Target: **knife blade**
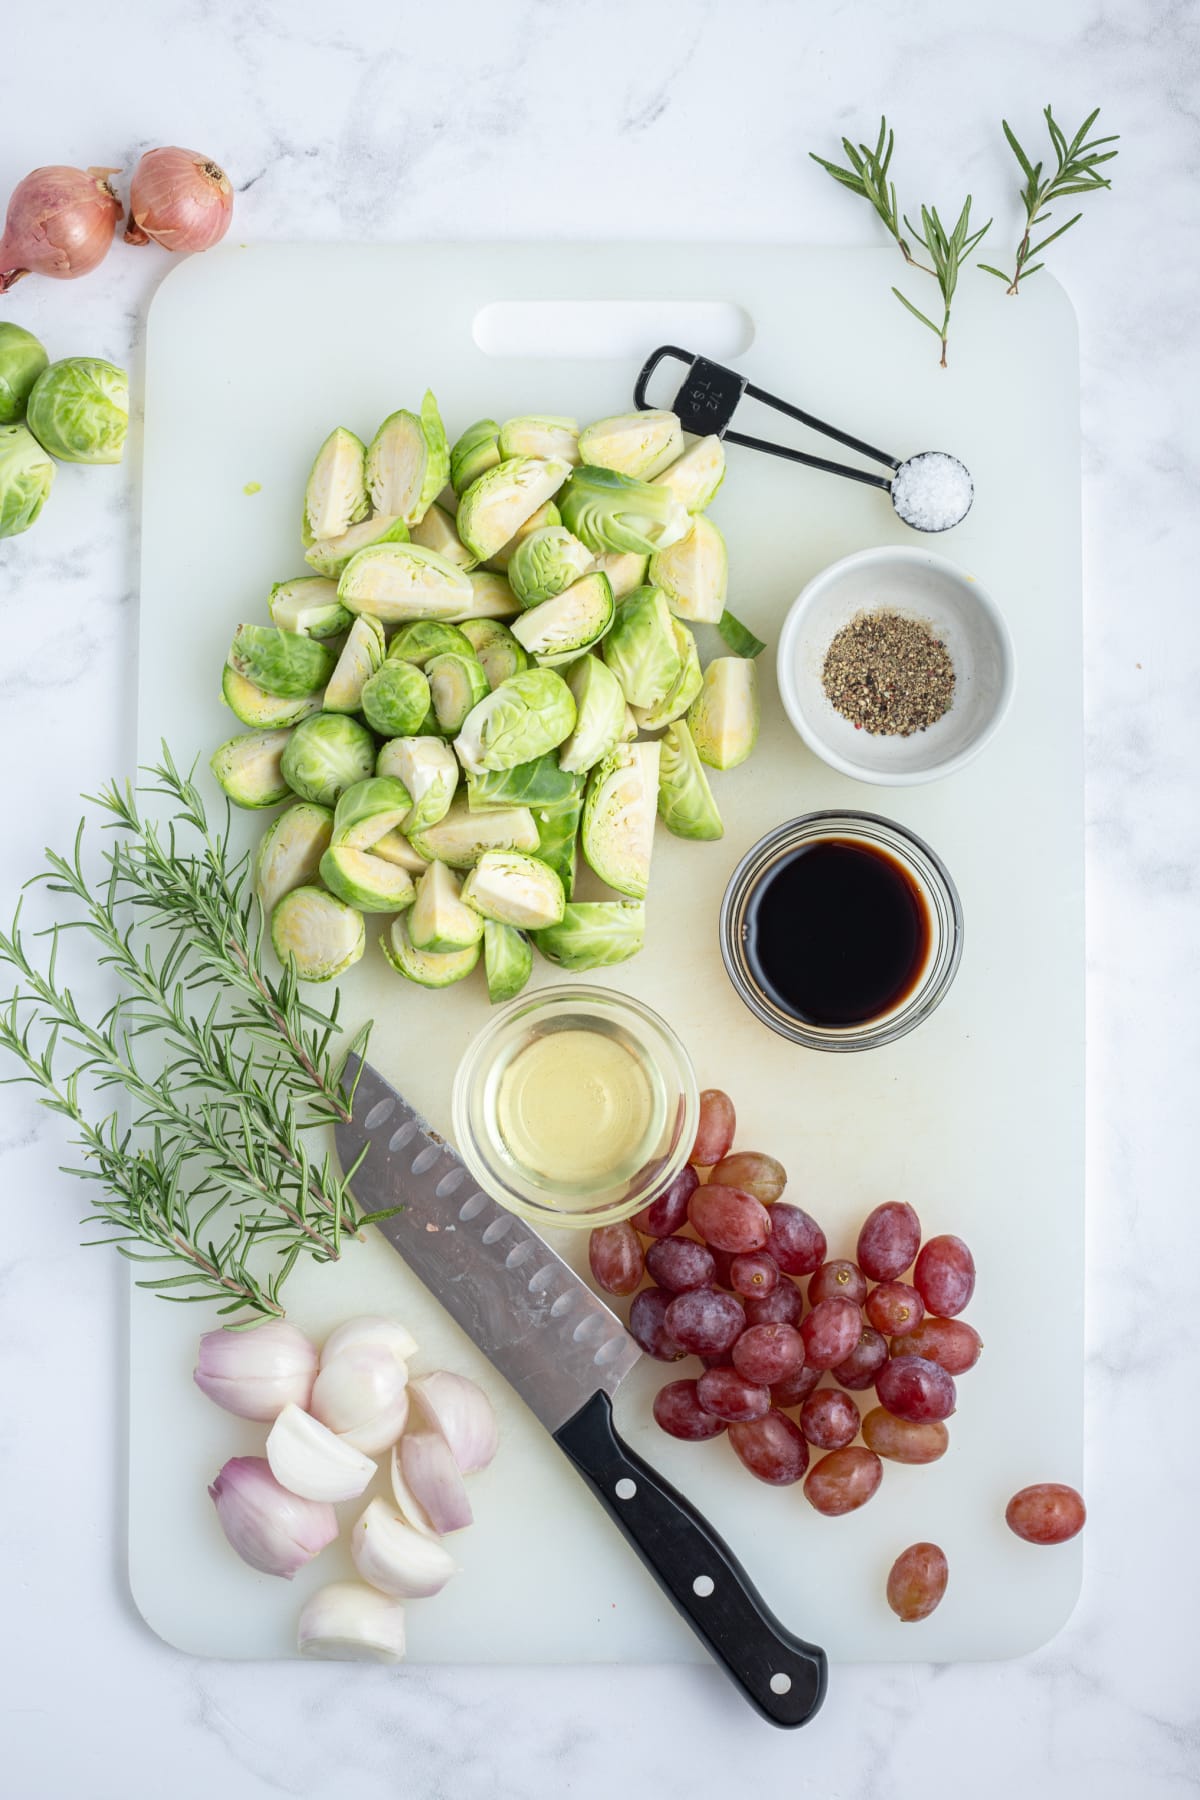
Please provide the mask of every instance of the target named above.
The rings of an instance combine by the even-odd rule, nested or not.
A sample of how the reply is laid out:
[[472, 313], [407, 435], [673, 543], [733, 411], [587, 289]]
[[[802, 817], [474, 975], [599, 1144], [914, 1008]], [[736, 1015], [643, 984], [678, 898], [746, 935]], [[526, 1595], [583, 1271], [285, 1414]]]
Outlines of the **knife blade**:
[[351, 1120], [335, 1125], [336, 1152], [360, 1207], [369, 1212], [399, 1205], [403, 1210], [377, 1223], [382, 1234], [534, 1412], [687, 1621], [754, 1706], [774, 1724], [793, 1728], [807, 1722], [822, 1704], [828, 1675], [824, 1651], [791, 1633], [774, 1617], [725, 1542], [677, 1490], [622, 1442], [612, 1422], [612, 1396], [642, 1353], [619, 1319], [537, 1232], [478, 1189], [459, 1155], [372, 1065], [350, 1058], [346, 1074], [355, 1094]]

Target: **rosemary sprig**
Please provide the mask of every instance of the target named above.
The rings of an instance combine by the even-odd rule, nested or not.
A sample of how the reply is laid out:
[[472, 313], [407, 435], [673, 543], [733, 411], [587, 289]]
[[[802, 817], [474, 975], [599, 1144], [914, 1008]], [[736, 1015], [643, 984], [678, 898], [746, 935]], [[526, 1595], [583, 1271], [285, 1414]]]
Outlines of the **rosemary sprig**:
[[843, 168], [812, 152], [809, 156], [841, 184], [870, 202], [909, 264], [933, 275], [934, 270], [916, 259], [900, 229], [900, 214], [895, 183], [889, 181], [889, 170], [894, 147], [894, 132], [888, 128], [886, 116], [882, 116], [875, 149], [865, 144], [855, 145], [843, 136], [842, 143], [849, 167]]
[[990, 227], [991, 220], [975, 232], [970, 232], [970, 213], [972, 198], [968, 194], [954, 228], [947, 234], [936, 208], [921, 207], [922, 230], [918, 231], [906, 217], [904, 223], [914, 236], [929, 252], [943, 301], [943, 317], [939, 325], [921, 311], [897, 288], [891, 289], [899, 301], [921, 322], [939, 338], [941, 347], [940, 367], [947, 367], [948, 336], [953, 298], [956, 290], [959, 269], [978, 245]]
[[1017, 295], [1020, 282], [1043, 267], [1043, 262], [1030, 262], [1081, 219], [1080, 211], [1035, 244], [1031, 242], [1035, 228], [1050, 219], [1049, 203], [1066, 196], [1111, 187], [1111, 181], [1099, 172], [1100, 166], [1120, 154], [1103, 146], [1118, 142], [1118, 134], [1087, 139], [1101, 109], [1093, 109], [1069, 143], [1046, 105], [1044, 115], [1056, 160], [1055, 172], [1044, 177], [1042, 162], [1032, 163], [1006, 120], [1002, 120], [1002, 129], [1026, 179], [1021, 193], [1026, 215], [1024, 232], [1016, 250], [1015, 267], [1011, 275], [990, 265], [979, 264], [980, 268], [1006, 282], [1009, 295]]

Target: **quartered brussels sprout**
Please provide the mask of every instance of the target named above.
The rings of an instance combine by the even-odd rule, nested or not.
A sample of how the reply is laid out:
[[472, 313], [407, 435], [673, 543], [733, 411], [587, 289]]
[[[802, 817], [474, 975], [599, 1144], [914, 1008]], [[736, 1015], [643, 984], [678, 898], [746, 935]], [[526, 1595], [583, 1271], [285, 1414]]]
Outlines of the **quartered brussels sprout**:
[[93, 465], [120, 463], [128, 427], [128, 380], [126, 372], [99, 358], [77, 357], [53, 363], [41, 372], [28, 395], [25, 424], [45, 450], [60, 460]]
[[505, 769], [529, 761], [560, 745], [575, 725], [575, 705], [569, 688], [559, 675], [548, 669], [531, 669], [514, 676], [484, 697], [468, 716], [454, 745], [460, 761], [468, 773], [480, 773], [486, 769]]
[[658, 474], [679, 456], [683, 447], [682, 431], [678, 417], [673, 412], [646, 410], [602, 419], [586, 427], [579, 435], [579, 461], [647, 481]]
[[448, 484], [450, 473], [449, 445], [437, 402], [431, 390], [426, 390], [422, 400], [420, 415], [427, 445], [428, 457], [419, 503], [421, 517]]
[[222, 697], [240, 723], [257, 728], [278, 728], [292, 725], [322, 709], [322, 699], [319, 692], [297, 698], [282, 698], [267, 693], [227, 664], [222, 672]]
[[675, 461], [654, 478], [656, 484], [669, 489], [691, 514], [698, 513], [708, 506], [722, 483], [726, 467], [724, 447], [721, 439], [715, 435], [709, 435], [692, 442]]
[[553, 500], [549, 500], [535, 510], [523, 523], [509, 540], [486, 561], [485, 568], [494, 573], [507, 574], [512, 559], [523, 540], [537, 531], [562, 524], [560, 511]]
[[648, 556], [642, 553], [609, 551], [598, 555], [588, 568], [607, 575], [615, 600], [619, 601], [640, 587], [646, 584], [649, 560]]
[[610, 887], [635, 899], [645, 899], [653, 846], [659, 772], [660, 745], [655, 741], [618, 745], [590, 774], [583, 812], [581, 833], [584, 855], [595, 873]]
[[470, 551], [482, 562], [505, 546], [536, 509], [553, 497], [570, 473], [571, 465], [561, 458], [538, 458], [525, 456], [504, 460], [478, 478], [462, 496], [456, 520], [458, 535]]
[[613, 626], [605, 639], [601, 653], [606, 664], [617, 677], [627, 702], [633, 707], [649, 708], [664, 700], [681, 674], [682, 661], [671, 615], [663, 591], [648, 586], [627, 597], [616, 610]]
[[348, 905], [366, 913], [395, 913], [412, 905], [416, 896], [412, 877], [404, 868], [367, 850], [354, 849], [334, 842], [320, 859], [320, 876], [331, 892]]
[[281, 629], [320, 640], [340, 635], [351, 627], [353, 616], [337, 599], [337, 584], [335, 580], [313, 575], [273, 584], [268, 601], [268, 608], [273, 623]]
[[653, 731], [659, 729], [685, 714], [701, 690], [703, 678], [697, 647], [692, 633], [677, 620], [672, 620], [673, 631], [680, 658], [680, 673], [662, 700], [650, 707], [633, 709], [639, 729]]
[[507, 626], [495, 618], [463, 621], [461, 629], [483, 668], [490, 689], [494, 689], [503, 681], [529, 668], [529, 657]]
[[20, 420], [25, 413], [30, 393], [38, 378], [48, 366], [48, 358], [45, 349], [34, 335], [11, 321], [0, 321], [0, 424], [9, 424]]
[[456, 869], [469, 869], [485, 851], [496, 849], [534, 851], [538, 849], [538, 831], [532, 814], [528, 808], [521, 806], [472, 813], [465, 796], [459, 794], [444, 817], [432, 826], [419, 830], [410, 827], [409, 840], [415, 850], [428, 862], [441, 861]]
[[485, 968], [490, 1003], [497, 1004], [513, 999], [522, 991], [531, 976], [533, 963], [531, 947], [526, 937], [514, 927], [491, 921], [484, 921], [483, 944]]
[[406, 870], [415, 877], [421, 875], [429, 865], [426, 859], [417, 852], [406, 837], [396, 830], [388, 833], [372, 847], [372, 854]]
[[490, 691], [485, 671], [472, 651], [464, 655], [450, 652], [433, 657], [425, 666], [432, 706], [439, 730], [448, 737], [457, 735], [470, 712]]
[[375, 775], [353, 785], [340, 795], [336, 804], [332, 841], [335, 846], [358, 850], [372, 849], [378, 840], [393, 830], [406, 830], [412, 809], [412, 797], [405, 784], [396, 777]]
[[585, 466], [575, 470], [558, 500], [564, 524], [594, 553], [625, 552], [647, 555], [680, 539], [689, 529], [690, 515], [667, 489], [600, 467]]
[[703, 762], [721, 771], [736, 767], [749, 757], [756, 744], [759, 726], [756, 664], [739, 656], [715, 659], [705, 670], [701, 692], [688, 713], [687, 722], [698, 753]]
[[620, 682], [610, 668], [595, 655], [581, 657], [566, 673], [565, 678], [576, 704], [576, 725], [559, 750], [559, 767], [569, 773], [586, 773], [622, 740], [625, 724], [626, 704]]
[[498, 445], [499, 425], [494, 419], [481, 419], [467, 428], [456, 441], [450, 453], [450, 483], [456, 495], [461, 497], [468, 487], [502, 459]]
[[282, 752], [282, 775], [288, 787], [301, 798], [332, 808], [346, 789], [374, 773], [376, 749], [374, 736], [361, 722], [345, 714], [324, 711], [300, 723], [291, 733]]
[[316, 982], [337, 978], [361, 958], [365, 945], [365, 925], [359, 911], [316, 886], [301, 886], [285, 894], [277, 903], [271, 917], [271, 937], [275, 953], [283, 965], [294, 962], [297, 974], [304, 980]]
[[0, 425], [0, 538], [18, 535], [36, 522], [51, 488], [55, 474], [55, 465], [23, 423]]
[[397, 659], [388, 659], [365, 683], [362, 692], [361, 707], [368, 724], [385, 737], [410, 736], [417, 733], [430, 709], [431, 701], [430, 685], [425, 674], [413, 664]]
[[459, 779], [459, 765], [452, 749], [440, 738], [422, 735], [393, 738], [380, 748], [376, 767], [378, 775], [395, 779], [404, 785], [411, 798], [411, 812], [404, 830], [420, 830], [436, 823], [444, 817], [453, 799]]
[[255, 858], [254, 887], [265, 918], [269, 921], [279, 900], [295, 888], [314, 884], [318, 877], [320, 861], [332, 838], [333, 814], [329, 809], [306, 802], [299, 802], [284, 811], [271, 825], [262, 838]]
[[476, 559], [459, 538], [453, 517], [436, 501], [412, 528], [410, 541], [435, 551], [456, 566], [467, 571], [474, 567]]
[[212, 773], [231, 802], [239, 807], [253, 809], [275, 806], [289, 797], [290, 784], [283, 770], [282, 761], [294, 733], [287, 730], [257, 731], [237, 736], [220, 745], [209, 762]]
[[576, 877], [577, 843], [584, 799], [585, 785], [583, 776], [574, 776], [574, 790], [567, 800], [551, 807], [539, 806], [532, 810], [538, 834], [537, 856], [557, 873], [562, 883], [566, 897], [571, 898]]
[[686, 721], [681, 718], [670, 724], [660, 741], [658, 811], [668, 830], [680, 838], [710, 841], [723, 837], [723, 824], [706, 775]]
[[407, 914], [396, 918], [380, 940], [385, 956], [398, 973], [418, 985], [434, 989], [448, 986], [470, 975], [479, 960], [480, 946], [478, 941], [458, 951], [443, 953], [418, 950], [411, 942]]
[[417, 544], [392, 543], [360, 551], [350, 562], [339, 580], [338, 597], [355, 614], [371, 614], [386, 624], [398, 624], [417, 619], [446, 619], [471, 611], [472, 583], [466, 574], [437, 553]]
[[651, 582], [663, 590], [671, 610], [679, 619], [717, 624], [724, 613], [727, 589], [728, 563], [726, 546], [722, 534], [712, 521], [701, 515], [696, 517], [687, 535], [675, 544], [651, 557], [649, 568]]
[[603, 901], [568, 903], [560, 923], [539, 931], [534, 937], [538, 949], [548, 960], [573, 973], [620, 964], [635, 955], [644, 947], [645, 907], [641, 901]]
[[519, 614], [521, 607], [506, 578], [501, 574], [487, 571], [475, 570], [468, 577], [471, 592], [469, 604], [453, 615], [454, 622], [464, 624], [470, 620], [485, 619], [507, 620]]
[[527, 608], [554, 597], [570, 586], [589, 570], [592, 564], [591, 552], [563, 526], [549, 526], [540, 529], [523, 538], [514, 552], [508, 567], [508, 580], [521, 605]]
[[242, 624], [236, 627], [226, 664], [265, 693], [286, 699], [303, 697], [321, 691], [334, 669], [334, 657], [325, 645], [301, 634], [284, 631], [276, 626]]
[[602, 639], [613, 623], [614, 609], [612, 591], [606, 576], [598, 572], [583, 576], [560, 594], [533, 607], [513, 622], [513, 635], [540, 664], [550, 666], [571, 662]]
[[321, 707], [328, 712], [352, 713], [361, 710], [363, 688], [367, 681], [382, 666], [386, 652], [386, 640], [383, 627], [377, 619], [366, 615], [354, 619], [324, 693]]
[[501, 459], [530, 456], [546, 459], [556, 457], [573, 464], [580, 462], [578, 422], [573, 418], [547, 415], [526, 415], [507, 420], [501, 428], [498, 445]]
[[407, 922], [410, 941], [416, 949], [443, 954], [465, 949], [479, 942], [483, 935], [484, 921], [481, 915], [461, 899], [461, 884], [447, 864], [435, 862], [430, 864], [417, 883], [415, 901]]
[[340, 537], [353, 524], [365, 517], [369, 509], [365, 470], [366, 449], [361, 440], [346, 428], [339, 427], [330, 433], [317, 453], [306, 484], [304, 507], [304, 539], [306, 543]]
[[449, 478], [450, 463], [444, 430], [432, 392], [426, 391], [420, 415], [402, 409], [392, 414], [379, 427], [366, 453], [366, 481], [372, 505], [377, 513], [398, 514], [410, 528], [422, 518]]
[[555, 811], [571, 804], [578, 785], [577, 777], [560, 769], [555, 753], [551, 751], [531, 761], [503, 770], [469, 775], [467, 779], [468, 803], [472, 811], [482, 811], [499, 806], [523, 805], [542, 811]]
[[341, 536], [316, 540], [305, 550], [305, 561], [320, 575], [336, 579], [342, 575], [352, 559], [361, 550], [389, 543], [409, 541], [409, 531], [403, 519], [397, 515], [376, 514], [350, 526]]
[[536, 929], [558, 922], [563, 915], [565, 896], [560, 877], [536, 856], [504, 851], [486, 851], [480, 856], [463, 883], [461, 899], [485, 918], [522, 929]]

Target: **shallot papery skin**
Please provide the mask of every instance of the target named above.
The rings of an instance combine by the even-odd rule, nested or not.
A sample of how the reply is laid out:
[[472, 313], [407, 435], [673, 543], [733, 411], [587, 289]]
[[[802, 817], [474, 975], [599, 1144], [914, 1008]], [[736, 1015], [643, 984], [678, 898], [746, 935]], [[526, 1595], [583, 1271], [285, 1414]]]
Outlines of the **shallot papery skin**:
[[10, 198], [0, 252], [0, 295], [31, 271], [57, 279], [75, 279], [92, 271], [108, 253], [122, 209], [106, 178], [117, 170], [95, 167], [84, 170], [54, 164], [34, 170], [19, 183]]
[[194, 1382], [209, 1399], [236, 1416], [257, 1421], [273, 1421], [288, 1402], [308, 1408], [318, 1364], [317, 1348], [306, 1336], [286, 1320], [272, 1320], [249, 1330], [237, 1332], [222, 1328], [205, 1333], [200, 1340]]
[[304, 1499], [290, 1492], [276, 1480], [263, 1457], [236, 1457], [226, 1462], [209, 1489], [223, 1530], [234, 1551], [255, 1570], [289, 1579], [338, 1536], [337, 1514], [331, 1504]]
[[140, 245], [152, 240], [171, 252], [202, 251], [217, 243], [228, 231], [233, 205], [233, 189], [227, 175], [215, 162], [199, 153], [177, 147], [162, 147], [149, 151], [140, 159], [130, 187], [129, 221], [124, 236], [127, 243]]

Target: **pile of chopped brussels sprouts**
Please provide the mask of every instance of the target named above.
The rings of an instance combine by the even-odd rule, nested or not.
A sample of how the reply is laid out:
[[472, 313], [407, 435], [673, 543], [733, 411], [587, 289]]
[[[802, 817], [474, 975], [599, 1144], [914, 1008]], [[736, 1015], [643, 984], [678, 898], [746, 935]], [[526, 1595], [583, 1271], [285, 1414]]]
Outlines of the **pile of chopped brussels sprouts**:
[[[571, 972], [621, 963], [641, 949], [656, 816], [678, 837], [716, 840], [724, 831], [706, 769], [733, 769], [752, 753], [759, 725], [754, 656], [763, 646], [726, 611], [727, 547], [705, 510], [724, 478], [724, 448], [716, 436], [686, 441], [675, 414], [651, 410], [600, 420], [579, 431], [573, 419], [539, 416], [477, 421], [450, 448], [432, 393], [417, 412], [393, 412], [368, 443], [338, 427], [316, 453], [303, 503], [306, 574], [275, 585], [269, 599], [270, 623], [237, 626], [223, 672], [222, 697], [246, 730], [219, 747], [210, 766], [231, 802], [246, 808], [288, 806], [268, 828], [257, 855], [256, 888], [277, 954], [308, 981], [336, 978], [364, 953], [366, 914], [391, 915], [382, 948], [400, 974], [425, 987], [444, 987], [470, 974], [482, 956], [491, 1000], [511, 999], [530, 979], [533, 950]], [[577, 850], [618, 899], [574, 900]], [[735, 652], [702, 665], [691, 624], [715, 624]]]

